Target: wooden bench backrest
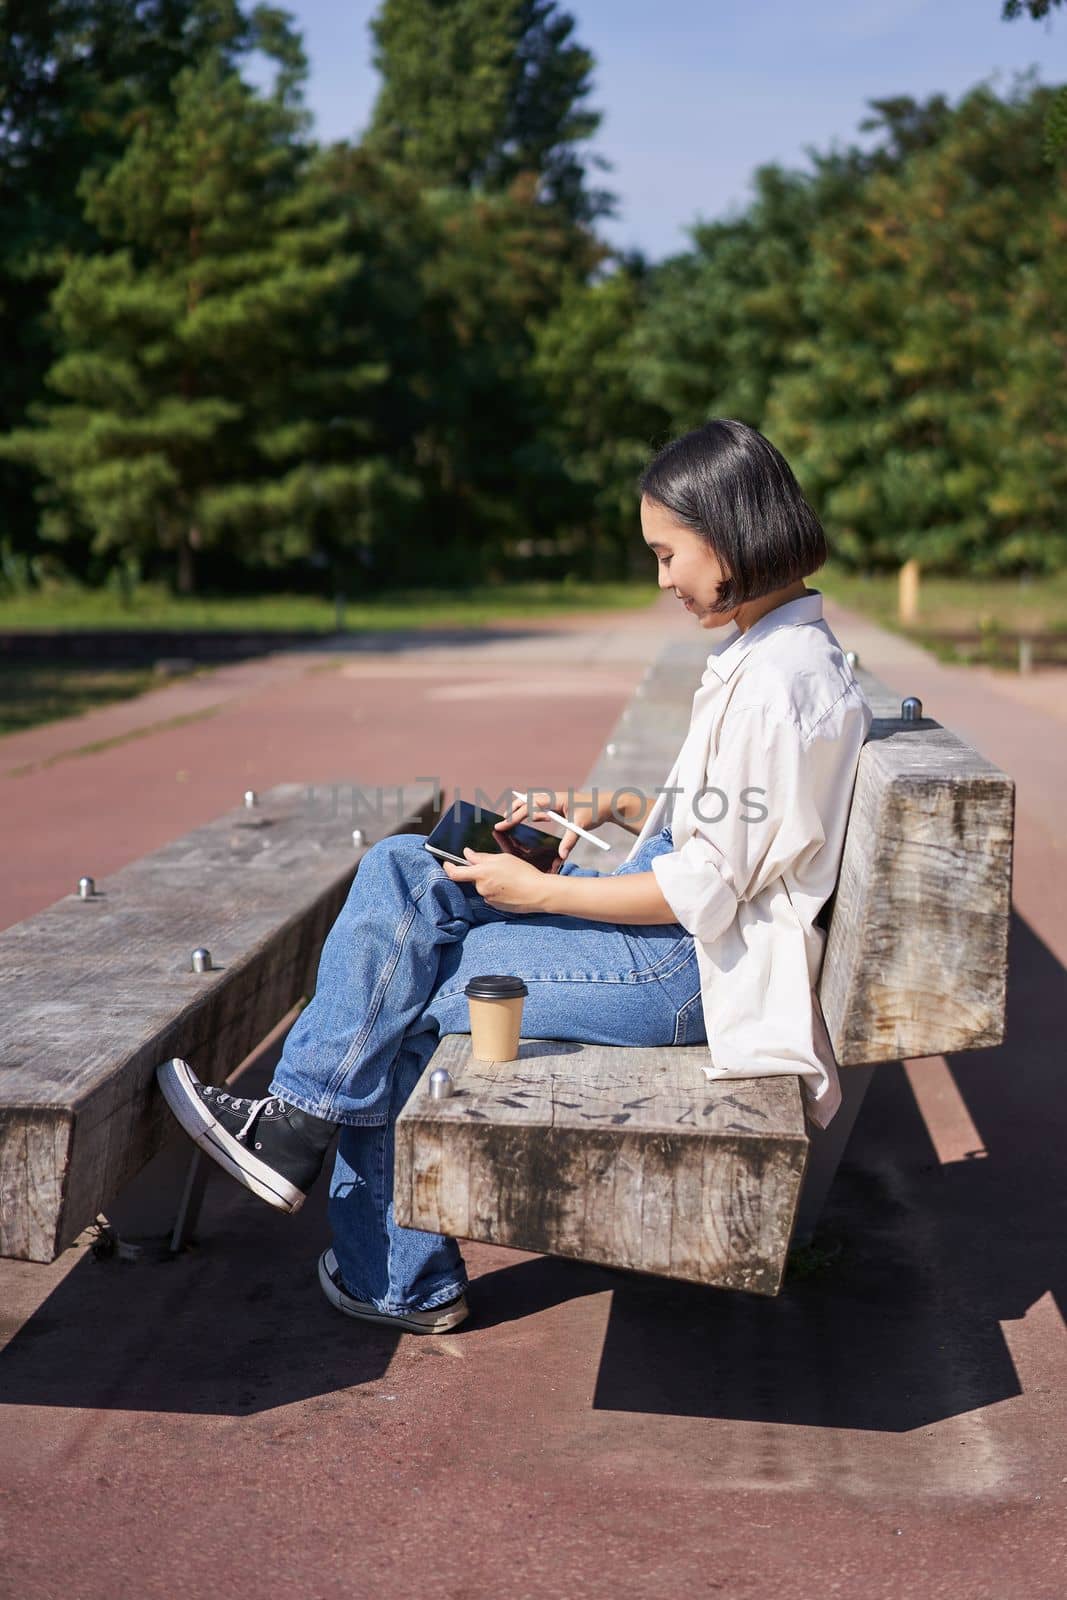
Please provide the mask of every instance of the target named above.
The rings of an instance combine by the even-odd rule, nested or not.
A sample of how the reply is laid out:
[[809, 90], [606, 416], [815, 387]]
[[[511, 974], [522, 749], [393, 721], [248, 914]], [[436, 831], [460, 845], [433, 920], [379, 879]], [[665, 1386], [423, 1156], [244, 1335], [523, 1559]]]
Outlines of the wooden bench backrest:
[[[820, 919], [828, 938], [817, 991], [839, 1066], [848, 1066], [997, 1045], [1003, 1038], [1010, 901], [1015, 782], [958, 736], [930, 718], [903, 722], [900, 696], [860, 667], [858, 676], [875, 716], [858, 767], [838, 884]], [[609, 792], [631, 783], [650, 795], [663, 782], [689, 726], [692, 700], [708, 657], [703, 639], [673, 642], [661, 651], [619, 719], [583, 786]], [[580, 842], [573, 857], [579, 864], [610, 872], [633, 846], [633, 835], [609, 822], [602, 833], [613, 842], [610, 854]]]
[[827, 941], [818, 992], [837, 1060], [843, 1066], [927, 1056], [998, 1045], [1004, 1034], [1014, 811], [1014, 781], [960, 737], [929, 717], [905, 723], [900, 716], [901, 698], [862, 668], [857, 673], [875, 716], [859, 761], [837, 889], [829, 905]]

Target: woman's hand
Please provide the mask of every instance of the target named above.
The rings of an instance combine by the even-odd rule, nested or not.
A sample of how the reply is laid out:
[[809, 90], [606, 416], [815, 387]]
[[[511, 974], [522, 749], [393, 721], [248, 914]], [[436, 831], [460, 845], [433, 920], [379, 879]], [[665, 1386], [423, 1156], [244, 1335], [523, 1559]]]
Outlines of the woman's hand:
[[440, 863], [452, 881], [472, 883], [476, 891], [494, 909], [510, 912], [538, 912], [545, 909], [544, 896], [549, 876], [528, 862], [502, 852], [479, 852], [464, 846], [464, 853], [469, 864], [462, 867], [446, 860]]
[[[610, 815], [610, 797], [597, 808], [593, 807], [591, 794], [587, 792], [571, 794], [569, 790], [553, 791], [540, 789], [529, 792], [535, 804], [531, 810], [526, 797], [514, 799], [502, 822], [494, 824], [494, 831], [502, 832], [523, 821], [533, 824], [539, 819], [546, 819], [549, 810], [554, 810], [586, 830], [593, 830]], [[561, 838], [558, 854], [565, 861], [580, 836], [569, 829]]]

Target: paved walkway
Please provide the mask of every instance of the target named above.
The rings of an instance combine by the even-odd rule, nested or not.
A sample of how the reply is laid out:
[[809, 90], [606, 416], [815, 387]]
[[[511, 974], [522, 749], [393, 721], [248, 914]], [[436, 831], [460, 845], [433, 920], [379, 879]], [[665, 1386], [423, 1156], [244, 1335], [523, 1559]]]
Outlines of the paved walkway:
[[[77, 1246], [51, 1267], [0, 1261], [0, 1537], [0, 1599], [209, 1596], [422, 1594], [540, 1600], [667, 1593], [1059, 1600], [1064, 1591], [1065, 1377], [1063, 1005], [1067, 904], [1062, 795], [1067, 784], [1067, 675], [952, 668], [827, 602], [828, 620], [865, 666], [962, 733], [1017, 779], [1017, 843], [1007, 1042], [1000, 1049], [882, 1068], [868, 1097], [820, 1234], [822, 1260], [772, 1302], [467, 1243], [474, 1315], [457, 1334], [428, 1340], [350, 1324], [321, 1300], [313, 1269], [326, 1232], [322, 1192], [290, 1220], [218, 1177], [210, 1184], [197, 1247], [170, 1264], [95, 1263]], [[693, 621], [663, 598], [645, 613], [598, 615], [447, 640], [341, 640], [179, 682], [134, 702], [0, 741], [2, 924], [12, 922], [237, 802], [243, 790], [284, 780], [395, 783], [430, 774], [472, 790], [581, 781], [643, 668], [667, 637], [685, 637]], [[284, 1025], [245, 1073], [251, 1086], [267, 1081]]]
[[0, 810], [4, 818], [0, 926], [8, 926], [75, 889], [80, 875], [100, 877], [239, 803], [246, 788], [265, 790], [278, 782], [409, 784], [420, 775], [436, 775], [449, 793], [456, 783], [470, 796], [478, 783], [493, 797], [506, 787], [580, 784], [609, 727], [669, 628], [681, 624], [661, 603], [644, 612], [578, 614], [559, 625], [538, 621], [486, 630], [342, 636], [317, 646], [200, 673], [132, 700], [0, 739]]

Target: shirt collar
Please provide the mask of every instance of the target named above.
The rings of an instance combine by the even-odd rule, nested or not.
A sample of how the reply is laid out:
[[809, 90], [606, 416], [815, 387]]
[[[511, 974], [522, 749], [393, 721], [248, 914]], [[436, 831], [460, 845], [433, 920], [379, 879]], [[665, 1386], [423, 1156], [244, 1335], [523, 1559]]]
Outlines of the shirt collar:
[[735, 627], [735, 632], [708, 657], [707, 668], [725, 683], [755, 644], [779, 628], [820, 621], [823, 615], [822, 592], [816, 589], [809, 589], [800, 597], [785, 603], [764, 614], [747, 631], [742, 632]]

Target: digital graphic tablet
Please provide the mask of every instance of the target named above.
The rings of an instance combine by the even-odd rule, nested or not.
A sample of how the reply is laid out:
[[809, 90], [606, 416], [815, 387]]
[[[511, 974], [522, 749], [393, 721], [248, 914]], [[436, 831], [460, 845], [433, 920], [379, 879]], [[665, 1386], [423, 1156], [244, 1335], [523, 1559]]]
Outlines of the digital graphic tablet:
[[557, 873], [564, 863], [558, 852], [563, 835], [551, 833], [521, 822], [502, 832], [494, 832], [494, 825], [504, 820], [504, 816], [465, 800], [449, 806], [424, 842], [424, 847], [440, 858], [462, 866], [468, 864], [463, 854], [464, 846], [476, 851], [509, 853], [528, 861], [543, 872]]

